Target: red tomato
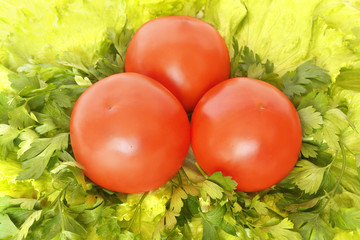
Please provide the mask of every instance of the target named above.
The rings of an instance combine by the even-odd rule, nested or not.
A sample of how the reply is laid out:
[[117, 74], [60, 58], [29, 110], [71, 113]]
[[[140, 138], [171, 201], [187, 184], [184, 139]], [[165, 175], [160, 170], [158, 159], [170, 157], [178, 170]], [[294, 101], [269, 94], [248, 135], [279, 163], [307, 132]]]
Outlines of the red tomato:
[[283, 93], [273, 86], [265, 82], [248, 78], [234, 78], [223, 82], [214, 87], [205, 94], [197, 105], [193, 113], [191, 123], [191, 142], [194, 154], [200, 166], [209, 174], [220, 171], [225, 175], [230, 176], [238, 183], [237, 190], [251, 192], [265, 189], [281, 181], [293, 168], [297, 161], [300, 152], [302, 140], [302, 134], [299, 116], [296, 110], [290, 101]]
[[225, 80], [229, 77], [230, 69], [230, 62], [228, 50], [224, 41], [215, 28], [207, 23], [195, 18], [183, 16], [170, 16], [166, 17], [160, 17], [150, 21], [143, 25], [135, 34], [129, 44], [125, 59], [125, 70], [128, 72], [135, 72], [143, 74], [153, 78], [161, 83], [167, 88], [180, 100], [187, 112], [191, 112], [203, 94], [212, 87], [221, 81]]
[[181, 166], [187, 153], [190, 142], [190, 125], [186, 113], [181, 104], [166, 88], [156, 81], [148, 77], [134, 73], [122, 73], [110, 76], [96, 83], [85, 91], [76, 102], [71, 116], [70, 131], [71, 143], [76, 160], [85, 168], [85, 173], [92, 181], [105, 188], [115, 191], [127, 193], [144, 192], [158, 188], [174, 176]]

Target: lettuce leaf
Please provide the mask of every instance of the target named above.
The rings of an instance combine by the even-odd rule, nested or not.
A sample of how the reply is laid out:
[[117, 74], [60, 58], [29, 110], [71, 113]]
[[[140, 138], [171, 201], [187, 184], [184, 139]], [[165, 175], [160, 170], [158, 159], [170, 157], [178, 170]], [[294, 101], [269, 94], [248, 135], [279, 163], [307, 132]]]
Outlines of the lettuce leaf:
[[284, 0], [267, 1], [246, 0], [244, 3], [248, 12], [239, 29], [235, 34], [235, 38], [237, 39], [240, 46], [246, 45], [263, 59], [267, 59], [274, 63], [275, 72], [279, 74], [283, 74], [287, 71], [295, 68], [306, 60], [309, 49], [309, 44], [312, 37], [312, 22], [313, 12], [320, 0], [313, 1], [309, 0], [300, 2], [292, 0], [288, 1]]
[[137, 30], [142, 24], [154, 18], [162, 16], [181, 15], [192, 16], [196, 16], [204, 5], [206, 0], [166, 0], [136, 0], [132, 1], [128, 0], [126, 2], [126, 13], [128, 17], [127, 27]]
[[1, 14], [0, 29], [3, 30], [0, 35], [1, 42], [0, 63], [14, 72], [21, 65], [28, 62], [30, 59], [51, 64], [56, 64], [59, 58], [83, 66], [93, 65], [98, 58], [103, 43], [106, 38], [106, 28], [121, 29], [126, 22], [125, 7], [125, 1], [109, 1], [105, 5], [102, 0], [90, 1], [48, 1], [44, 0], [36, 1], [31, 1], [18, 0], [14, 1], [2, 1], [0, 4]]

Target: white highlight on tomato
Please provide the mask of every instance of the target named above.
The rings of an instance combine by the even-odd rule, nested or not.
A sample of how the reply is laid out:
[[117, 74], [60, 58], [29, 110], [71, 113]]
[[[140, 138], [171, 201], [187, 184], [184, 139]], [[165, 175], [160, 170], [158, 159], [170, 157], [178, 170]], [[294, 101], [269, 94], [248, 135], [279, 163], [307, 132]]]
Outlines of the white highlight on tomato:
[[233, 156], [234, 156], [240, 159], [244, 158], [253, 157], [259, 151], [259, 147], [260, 147], [258, 142], [254, 140], [248, 139], [242, 139], [238, 141], [236, 145], [233, 146]]

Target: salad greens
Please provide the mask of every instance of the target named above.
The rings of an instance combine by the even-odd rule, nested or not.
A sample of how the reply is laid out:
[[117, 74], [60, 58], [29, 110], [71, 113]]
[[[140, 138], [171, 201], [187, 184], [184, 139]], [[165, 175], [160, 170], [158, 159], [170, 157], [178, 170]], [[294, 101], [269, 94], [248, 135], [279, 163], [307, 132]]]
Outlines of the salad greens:
[[[33, 1], [0, 1], [0, 221], [0, 239], [231, 239], [360, 239], [360, 231], [360, 108], [360, 2], [356, 0], [332, 0], [302, 1], [268, 0], [264, 1], [246, 0], [199, 0], [74, 1], [70, 0]], [[122, 71], [127, 44], [138, 27], [152, 18], [165, 15], [182, 15], [195, 16], [213, 25], [225, 39], [231, 54], [232, 76], [247, 76], [267, 81], [282, 90], [291, 100], [297, 108], [303, 128], [303, 143], [299, 160], [295, 168], [287, 178], [272, 188], [254, 193], [234, 192], [235, 182], [219, 173], [207, 177], [196, 164], [191, 149], [181, 170], [172, 180], [157, 190], [148, 193], [127, 195], [106, 190], [88, 180], [73, 157], [69, 140], [69, 117], [75, 101], [84, 90], [99, 79]]]

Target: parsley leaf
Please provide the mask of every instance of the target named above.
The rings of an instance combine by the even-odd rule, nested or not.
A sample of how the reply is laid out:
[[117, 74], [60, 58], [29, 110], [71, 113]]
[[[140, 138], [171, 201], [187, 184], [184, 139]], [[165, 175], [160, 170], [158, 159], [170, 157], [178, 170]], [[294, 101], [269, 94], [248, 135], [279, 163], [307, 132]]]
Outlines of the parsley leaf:
[[6, 239], [13, 236], [18, 233], [19, 230], [18, 229], [11, 220], [7, 214], [4, 214], [0, 213], [0, 239]]
[[200, 192], [203, 199], [204, 199], [208, 198], [205, 196], [209, 195], [211, 199], [221, 199], [223, 195], [224, 191], [224, 189], [220, 187], [220, 186], [213, 182], [208, 180], [206, 180], [200, 183], [199, 184], [200, 188]]
[[267, 232], [274, 238], [272, 239], [281, 240], [300, 240], [302, 239], [301, 235], [297, 232], [295, 232], [292, 230], [294, 224], [286, 218], [279, 222], [278, 224], [267, 227], [266, 226], [264, 230]]
[[21, 240], [25, 238], [26, 238], [30, 229], [35, 222], [39, 220], [42, 214], [42, 210], [37, 210], [39, 211], [34, 211], [26, 220], [21, 226], [20, 230], [17, 235], [16, 238], [16, 240]]
[[305, 239], [313, 240], [324, 239], [333, 239], [334, 233], [334, 232], [330, 226], [322, 219], [318, 213], [304, 212], [298, 212], [300, 213], [293, 214], [289, 216], [289, 218], [294, 224], [294, 228], [300, 233], [304, 240]]
[[15, 149], [14, 141], [18, 136], [20, 132], [15, 128], [6, 124], [0, 124], [0, 160], [4, 160], [9, 155], [7, 154]]
[[9, 119], [9, 124], [14, 127], [19, 129], [24, 128], [35, 125], [35, 124], [37, 120], [36, 116], [31, 112], [30, 113], [29, 108], [27, 104], [24, 104], [20, 106], [16, 108], [15, 108], [8, 113]]
[[188, 196], [183, 189], [179, 187], [180, 188], [175, 189], [171, 197], [170, 204], [170, 210], [176, 212], [174, 213], [178, 213], [180, 212], [182, 207], [183, 207], [183, 200], [181, 199], [187, 199]]
[[330, 220], [334, 226], [338, 227], [345, 230], [355, 230], [359, 228], [360, 224], [360, 210], [356, 208], [340, 208], [336, 211], [330, 208]]
[[8, 75], [8, 79], [11, 83], [11, 88], [19, 92], [24, 89], [31, 89], [31, 90], [40, 88], [40, 83], [37, 77], [35, 76], [28, 77], [27, 75], [23, 73], [19, 73], [17, 74], [10, 74]]
[[301, 148], [301, 153], [304, 158], [310, 158], [308, 157], [316, 158], [318, 154], [317, 152], [319, 149], [319, 147], [315, 144], [314, 144], [307, 142], [303, 142]]
[[299, 110], [303, 108], [309, 107], [310, 106], [317, 110], [316, 111], [322, 113], [320, 114], [325, 114], [329, 107], [329, 95], [328, 95], [324, 92], [318, 92], [314, 91], [312, 92], [311, 92], [302, 99], [298, 107], [296, 108]]
[[312, 106], [308, 106], [308, 107], [300, 109], [298, 112], [300, 119], [303, 131], [306, 134], [310, 134], [312, 133], [314, 129], [319, 129], [324, 122], [320, 112], [317, 112]]
[[9, 118], [8, 116], [8, 112], [12, 110], [15, 106], [15, 102], [11, 101], [10, 100], [5, 93], [1, 92], [0, 93], [0, 124], [3, 123], [7, 123], [7, 122]]
[[65, 113], [63, 109], [59, 107], [57, 103], [53, 101], [48, 101], [45, 105], [42, 111], [42, 114], [38, 114], [40, 124], [49, 124], [48, 120], [49, 121], [50, 121], [55, 125], [57, 129], [65, 130], [65, 131], [69, 130], [70, 119], [69, 115]]
[[118, 223], [117, 219], [108, 219], [110, 220], [106, 221], [97, 227], [96, 232], [98, 235], [102, 237], [110, 240], [115, 239], [115, 240], [120, 239], [121, 229]]
[[24, 170], [20, 172], [17, 178], [19, 180], [32, 178], [36, 179], [40, 177], [47, 166], [50, 159], [53, 155], [55, 151], [60, 151], [68, 149], [68, 133], [61, 133], [52, 138], [38, 138], [34, 139], [30, 145], [31, 147], [20, 156], [19, 160], [23, 161], [21, 166]]
[[177, 222], [176, 217], [180, 215], [179, 214], [172, 211], [167, 211], [164, 216], [165, 222], [165, 227], [168, 229], [173, 229]]
[[216, 183], [220, 186], [226, 190], [231, 191], [232, 191], [236, 188], [237, 184], [236, 181], [232, 180], [231, 177], [227, 176], [223, 176], [221, 172], [215, 172], [207, 179], [210, 180]]
[[320, 167], [307, 160], [300, 160], [296, 165], [296, 166], [292, 172], [290, 173], [289, 178], [293, 180], [291, 181], [296, 184], [300, 189], [305, 191], [305, 193], [313, 194], [317, 192], [320, 186], [324, 176], [324, 174], [327, 168], [325, 167]]
[[274, 65], [267, 60], [265, 63], [262, 62], [259, 55], [255, 53], [246, 46], [239, 48], [237, 40], [233, 37], [233, 44], [234, 54], [231, 61], [231, 77], [238, 77], [243, 76], [263, 80], [275, 86], [280, 89], [284, 88], [283, 87], [280, 78], [278, 74], [274, 73]]
[[64, 239], [72, 239], [74, 238], [69, 238], [69, 236], [73, 236], [74, 233], [77, 239], [78, 238], [82, 236], [88, 232], [72, 217], [70, 215], [63, 212], [59, 212], [55, 217], [50, 220], [47, 221], [44, 225], [43, 233], [45, 238], [43, 239], [46, 240], [50, 240], [58, 236], [61, 238], [62, 237], [67, 237]]
[[19, 198], [17, 199], [11, 199], [7, 200], [8, 203], [12, 205], [20, 205], [20, 208], [28, 210], [32, 210], [37, 202], [37, 200], [35, 199]]
[[203, 226], [203, 240], [212, 239], [217, 240], [215, 239], [220, 239], [216, 229], [217, 226], [218, 228], [221, 224], [226, 211], [226, 207], [218, 205], [216, 208], [210, 211], [205, 213], [201, 213], [201, 215]]
[[97, 80], [99, 80], [111, 75], [122, 72], [121, 71], [121, 68], [117, 65], [116, 64], [111, 62], [105, 58], [104, 59], [103, 57], [98, 59], [94, 66], [90, 66], [89, 69], [90, 74], [94, 76]]
[[84, 78], [80, 76], [75, 76], [74, 80], [75, 80], [76, 83], [80, 86], [88, 87], [92, 85], [91, 80], [90, 82], [89, 78], [85, 77]]
[[323, 69], [313, 64], [312, 61], [307, 61], [298, 67], [293, 71], [287, 72], [282, 78], [282, 82], [284, 86], [283, 90], [284, 94], [291, 98], [295, 95], [302, 95], [314, 89], [322, 89], [327, 87], [331, 83], [331, 79], [326, 70]]

